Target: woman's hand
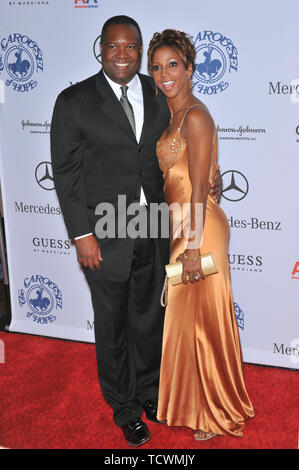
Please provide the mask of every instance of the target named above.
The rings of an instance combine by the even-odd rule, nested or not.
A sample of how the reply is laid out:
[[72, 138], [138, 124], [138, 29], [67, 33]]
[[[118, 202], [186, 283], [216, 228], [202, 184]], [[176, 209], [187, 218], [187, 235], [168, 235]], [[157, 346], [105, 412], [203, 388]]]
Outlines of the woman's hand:
[[221, 196], [222, 188], [222, 179], [220, 173], [220, 167], [221, 166], [217, 165], [216, 170], [212, 184], [210, 190], [210, 194], [218, 204]]
[[180, 254], [175, 261], [181, 261], [183, 266], [183, 270], [182, 277], [183, 283], [186, 284], [189, 282], [193, 283], [198, 282], [200, 278], [203, 279], [205, 278], [204, 274], [202, 270], [200, 254], [200, 250], [196, 249], [186, 249], [184, 253]]

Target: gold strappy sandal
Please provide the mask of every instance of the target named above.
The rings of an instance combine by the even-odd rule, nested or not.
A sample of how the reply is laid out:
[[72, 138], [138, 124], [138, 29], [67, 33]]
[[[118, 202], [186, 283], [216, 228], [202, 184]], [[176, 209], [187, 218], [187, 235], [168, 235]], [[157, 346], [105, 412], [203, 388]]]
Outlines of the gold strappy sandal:
[[200, 430], [199, 430], [195, 432], [194, 435], [195, 440], [199, 441], [203, 441], [211, 439], [216, 436], [218, 435], [216, 434], [211, 432], [207, 432]]

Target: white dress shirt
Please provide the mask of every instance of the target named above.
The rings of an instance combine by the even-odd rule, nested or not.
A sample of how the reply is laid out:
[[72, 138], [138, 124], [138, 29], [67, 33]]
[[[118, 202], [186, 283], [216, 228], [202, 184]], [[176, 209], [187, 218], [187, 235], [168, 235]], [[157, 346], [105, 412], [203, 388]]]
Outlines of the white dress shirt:
[[[136, 132], [136, 139], [138, 143], [141, 136], [144, 118], [144, 110], [143, 97], [142, 86], [138, 75], [136, 74], [131, 81], [127, 84], [128, 88], [127, 93], [127, 97], [133, 108], [135, 120]], [[119, 84], [113, 81], [103, 72], [105, 77], [112, 89], [119, 101], [122, 95], [121, 88]], [[147, 205], [147, 203], [144, 192], [141, 186], [140, 205]], [[93, 233], [89, 233], [75, 238], [75, 240], [79, 239], [92, 234]]]

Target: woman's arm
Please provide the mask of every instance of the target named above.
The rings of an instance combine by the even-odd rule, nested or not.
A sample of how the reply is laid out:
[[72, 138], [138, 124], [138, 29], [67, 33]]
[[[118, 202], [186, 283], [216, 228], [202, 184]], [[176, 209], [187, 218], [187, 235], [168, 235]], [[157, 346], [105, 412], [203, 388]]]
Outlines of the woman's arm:
[[210, 187], [209, 184], [209, 176], [211, 161], [211, 153], [213, 129], [213, 124], [211, 116], [207, 111], [197, 108], [192, 108], [188, 113], [185, 119], [182, 131], [187, 143], [189, 171], [189, 175], [192, 187], [192, 191], [190, 203], [191, 215], [191, 223], [188, 243], [185, 252], [178, 257], [183, 263], [183, 281], [186, 282], [186, 276], [189, 276], [190, 281], [193, 282], [193, 277], [198, 271], [203, 278], [204, 276], [201, 268], [200, 255], [200, 248], [203, 229], [205, 221], [207, 199]]

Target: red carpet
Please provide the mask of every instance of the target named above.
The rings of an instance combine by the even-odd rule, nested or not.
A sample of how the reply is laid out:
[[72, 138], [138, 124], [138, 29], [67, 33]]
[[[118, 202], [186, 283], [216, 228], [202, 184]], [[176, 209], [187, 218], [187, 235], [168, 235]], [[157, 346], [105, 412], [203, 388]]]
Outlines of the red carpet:
[[[35, 336], [0, 332], [0, 339], [5, 343], [5, 363], [0, 363], [0, 446], [13, 449], [129, 449], [120, 431], [113, 423], [111, 410], [103, 399], [98, 383], [96, 366], [95, 345], [46, 338]], [[297, 371], [257, 366], [245, 365], [245, 375], [247, 387], [256, 412], [256, 417], [247, 422], [243, 438], [219, 437], [202, 443], [194, 441], [191, 429], [185, 428], [169, 428], [165, 425], [147, 422], [153, 438], [142, 449], [298, 449], [298, 375]]]

